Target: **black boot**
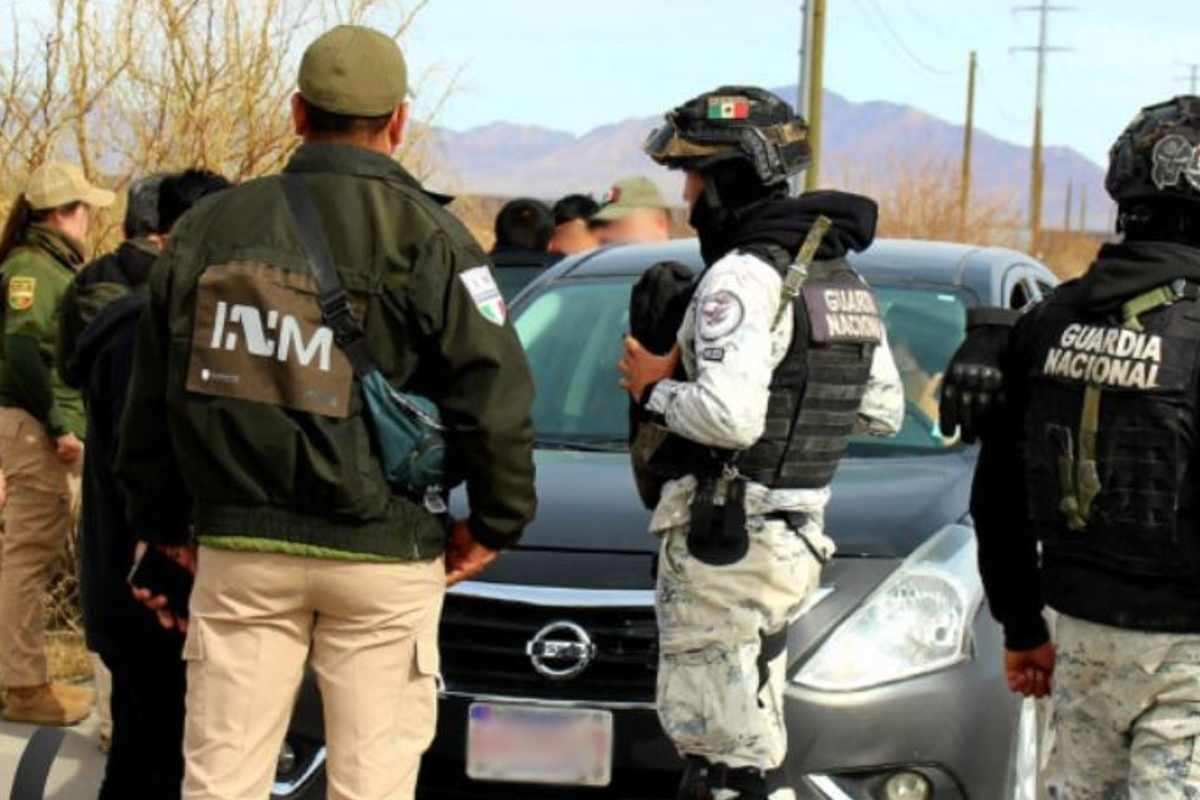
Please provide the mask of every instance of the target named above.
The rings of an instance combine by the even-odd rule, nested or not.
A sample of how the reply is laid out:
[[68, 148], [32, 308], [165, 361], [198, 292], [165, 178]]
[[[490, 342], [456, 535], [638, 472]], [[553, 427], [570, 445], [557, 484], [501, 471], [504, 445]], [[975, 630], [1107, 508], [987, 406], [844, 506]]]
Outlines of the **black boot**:
[[730, 768], [722, 763], [713, 763], [702, 757], [688, 755], [686, 768], [677, 795], [677, 800], [713, 800], [715, 790], [728, 790], [738, 792], [733, 800], [767, 800], [773, 790], [783, 785], [783, 770], [776, 770], [766, 773], [754, 768]]

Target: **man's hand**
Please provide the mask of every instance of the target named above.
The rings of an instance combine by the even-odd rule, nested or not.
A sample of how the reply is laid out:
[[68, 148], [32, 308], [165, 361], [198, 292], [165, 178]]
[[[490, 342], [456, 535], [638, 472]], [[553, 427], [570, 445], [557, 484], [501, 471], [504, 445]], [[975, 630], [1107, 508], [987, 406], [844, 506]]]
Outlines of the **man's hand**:
[[[155, 613], [162, 627], [169, 630], [175, 628], [186, 635], [188, 624], [187, 617], [177, 617], [168, 609], [168, 598], [163, 595], [153, 595], [150, 590], [130, 585], [132, 595], [140, 602]], [[194, 575], [197, 567], [198, 555], [196, 546], [162, 546], [159, 550]], [[135, 564], [139, 563], [149, 547], [147, 543], [139, 541], [135, 547]]]
[[1025, 651], [1005, 651], [1005, 669], [1007, 681], [1010, 690], [1026, 697], [1041, 698], [1049, 695], [1052, 689], [1052, 679], [1055, 666], [1056, 655], [1054, 645], [1048, 642], [1034, 649]]
[[462, 520], [455, 523], [447, 548], [445, 556], [446, 581], [448, 586], [476, 577], [499, 557], [499, 552], [483, 545], [476, 541], [466, 521]]
[[56, 456], [64, 464], [74, 464], [80, 459], [83, 453], [83, 443], [71, 432], [55, 438]]
[[634, 337], [626, 336], [624, 354], [617, 366], [622, 375], [620, 385], [628, 391], [635, 402], [641, 403], [646, 387], [668, 378], [674, 374], [681, 358], [677, 343], [667, 356], [658, 356], [647, 350]]

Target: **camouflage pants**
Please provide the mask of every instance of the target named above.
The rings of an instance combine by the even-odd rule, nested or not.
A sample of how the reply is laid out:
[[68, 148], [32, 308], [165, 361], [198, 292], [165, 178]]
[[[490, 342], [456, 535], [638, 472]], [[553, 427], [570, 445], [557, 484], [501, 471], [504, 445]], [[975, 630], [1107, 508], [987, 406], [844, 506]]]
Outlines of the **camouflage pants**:
[[1176, 800], [1200, 798], [1200, 635], [1152, 634], [1104, 626], [1058, 614], [1055, 635], [1057, 654], [1048, 738], [1042, 747], [1045, 754], [1044, 781], [1047, 795], [1055, 800]]
[[[767, 663], [765, 676], [759, 665], [763, 636], [782, 631], [820, 581], [820, 564], [800, 537], [783, 523], [752, 518], [749, 522], [750, 549], [738, 564], [712, 567], [690, 556], [686, 544], [687, 528], [673, 528], [663, 532], [656, 601], [661, 646], [657, 696], [660, 721], [681, 754], [699, 756], [734, 767], [751, 767], [768, 770], [781, 766], [788, 749], [783, 707], [787, 660], [785, 652]], [[813, 544], [828, 553], [834, 546], [812, 523], [803, 531]], [[773, 794], [773, 798], [792, 798], [789, 790]]]

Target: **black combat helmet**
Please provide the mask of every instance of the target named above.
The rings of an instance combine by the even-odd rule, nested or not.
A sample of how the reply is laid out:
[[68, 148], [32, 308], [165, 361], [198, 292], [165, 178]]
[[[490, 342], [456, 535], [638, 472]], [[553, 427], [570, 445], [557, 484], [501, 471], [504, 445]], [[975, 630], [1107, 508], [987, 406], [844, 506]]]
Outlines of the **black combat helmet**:
[[770, 92], [754, 87], [724, 86], [690, 100], [665, 115], [665, 125], [651, 133], [644, 146], [645, 152], [655, 161], [669, 168], [706, 172], [716, 165], [733, 159], [747, 163], [765, 186], [780, 184], [806, 168], [811, 162], [807, 123], [782, 100]]
[[1176, 200], [1200, 202], [1200, 96], [1180, 96], [1169, 101], [1144, 108], [1117, 139], [1110, 152], [1110, 164], [1106, 179], [1106, 190], [1119, 205], [1128, 207], [1146, 201]]

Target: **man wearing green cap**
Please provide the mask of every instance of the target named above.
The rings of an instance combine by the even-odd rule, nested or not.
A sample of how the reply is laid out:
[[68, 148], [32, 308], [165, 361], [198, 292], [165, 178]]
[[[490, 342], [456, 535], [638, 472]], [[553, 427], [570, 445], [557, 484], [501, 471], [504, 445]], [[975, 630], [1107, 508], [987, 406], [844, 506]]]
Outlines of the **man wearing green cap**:
[[[167, 612], [165, 598], [139, 594], [165, 624], [187, 628], [188, 689], [183, 799], [242, 800], [268, 797], [293, 700], [307, 660], [320, 681], [328, 751], [328, 797], [337, 800], [395, 800], [413, 797], [419, 762], [435, 731], [438, 665], [437, 628], [445, 586], [475, 575], [518, 537], [534, 513], [531, 375], [482, 249], [442, 206], [448, 199], [429, 194], [391, 156], [402, 142], [408, 114], [405, 62], [394, 40], [369, 29], [343, 25], [321, 36], [305, 52], [291, 114], [304, 143], [280, 176], [265, 177], [204, 200], [180, 220], [150, 280], [150, 299], [142, 324], [116, 468], [129, 498], [129, 523], [142, 540], [196, 571], [187, 619]], [[449, 527], [432, 501], [392, 489], [385, 479], [359, 380], [346, 352], [364, 350], [393, 387], [434, 400], [447, 424], [449, 456], [465, 480], [471, 515]], [[363, 336], [333, 338], [334, 317], [324, 313], [303, 240], [313, 234], [324, 241]], [[292, 214], [285, 188], [311, 200], [317, 221], [301, 229]]]
[[589, 223], [602, 244], [619, 244], [650, 243], [669, 240], [670, 236], [671, 215], [668, 207], [656, 185], [648, 178], [637, 176], [619, 180], [606, 194], [599, 211], [590, 218]]

